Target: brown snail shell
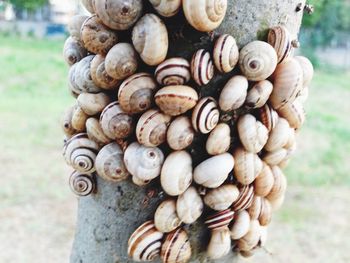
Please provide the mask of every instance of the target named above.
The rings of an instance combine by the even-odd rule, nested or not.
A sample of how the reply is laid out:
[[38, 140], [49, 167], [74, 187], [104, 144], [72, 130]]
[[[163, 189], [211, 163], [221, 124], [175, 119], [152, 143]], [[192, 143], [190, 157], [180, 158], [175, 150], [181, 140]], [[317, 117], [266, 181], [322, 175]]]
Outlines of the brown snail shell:
[[94, 13], [95, 11], [94, 6], [95, 0], [81, 0], [82, 5], [86, 8], [86, 10], [90, 12], [90, 13]]
[[254, 190], [253, 186], [251, 186], [245, 185], [247, 186], [241, 186], [239, 189], [240, 193], [238, 199], [234, 202], [232, 207], [235, 212], [237, 212], [243, 210], [244, 210], [250, 207], [252, 203], [254, 195]]
[[136, 72], [138, 65], [137, 54], [132, 45], [128, 43], [118, 43], [111, 48], [108, 53], [106, 57], [105, 64], [106, 71], [109, 75], [115, 79], [120, 80], [124, 79], [130, 76]]
[[289, 58], [292, 54], [292, 41], [291, 36], [289, 32], [286, 27], [280, 25], [270, 29], [268, 35], [268, 42], [275, 50], [277, 54], [278, 59], [278, 63], [280, 63]]
[[113, 78], [106, 72], [105, 63], [105, 58], [101, 55], [96, 55], [92, 61], [91, 62], [91, 77], [94, 82], [98, 87], [109, 90], [116, 88], [118, 86], [119, 82], [118, 80]]
[[262, 197], [261, 204], [261, 210], [258, 219], [261, 226], [265, 226], [269, 225], [272, 219], [272, 208], [270, 203], [267, 199], [263, 198]]
[[92, 16], [85, 20], [82, 26], [81, 31], [81, 38], [85, 48], [89, 51], [95, 54], [106, 55], [111, 48], [118, 42], [118, 36], [114, 31], [102, 24], [102, 22], [96, 15], [92, 15]]
[[106, 136], [107, 136], [111, 139], [122, 139], [126, 138], [133, 132], [134, 128], [133, 121], [132, 117], [127, 114], [123, 112], [118, 102], [113, 102], [106, 107], [101, 114], [100, 118], [100, 122], [102, 129]]
[[228, 228], [229, 227], [227, 227], [219, 229], [215, 229], [211, 231], [211, 236], [209, 244], [207, 248], [207, 256], [211, 259], [216, 260], [214, 259], [219, 259], [227, 255], [231, 250], [231, 243], [230, 232]]
[[253, 220], [257, 220], [259, 217], [261, 212], [262, 204], [262, 198], [258, 196], [254, 196], [252, 203], [248, 210], [249, 215], [252, 221]]
[[249, 213], [245, 210], [243, 210], [236, 213], [235, 213], [232, 226], [231, 225], [230, 232], [231, 237], [233, 240], [237, 240], [241, 238], [247, 234], [249, 230], [250, 224], [250, 218]]
[[162, 20], [157, 16], [153, 14], [146, 14], [139, 20], [133, 29], [132, 34], [132, 41], [134, 46], [136, 50], [140, 55], [142, 60], [147, 64], [151, 66], [158, 65], [165, 60], [168, 50], [168, 34], [167, 29]]
[[219, 121], [220, 117], [220, 113], [218, 108], [217, 103], [214, 98], [210, 97], [206, 97], [201, 99], [195, 107], [192, 113], [192, 124], [195, 131], [200, 132], [204, 134], [207, 134], [213, 130], [217, 125]]
[[236, 201], [239, 195], [239, 191], [237, 187], [236, 186], [231, 184], [226, 184], [228, 185], [223, 185], [215, 189], [210, 190], [205, 196], [204, 199], [204, 203], [213, 210], [220, 211], [227, 209]]
[[186, 18], [189, 24], [199, 31], [206, 32], [210, 32], [219, 27], [223, 20], [225, 16], [227, 8], [227, 0], [183, 0], [183, 10]]
[[237, 44], [235, 40], [231, 35], [225, 34], [223, 35], [222, 35], [216, 40], [213, 52], [213, 55], [214, 63], [217, 69], [222, 73], [227, 73], [232, 71], [238, 62], [239, 56], [239, 50]]
[[71, 37], [75, 39], [76, 40], [81, 41], [81, 29], [84, 22], [90, 16], [82, 15], [74, 15], [69, 21], [67, 25], [67, 29]]
[[78, 96], [77, 101], [78, 104], [87, 115], [92, 116], [96, 115], [102, 112], [105, 107], [110, 103], [110, 99], [106, 94], [101, 92], [102, 93], [95, 93], [97, 94], [89, 93], [83, 93]]
[[161, 185], [163, 189], [168, 195], [173, 196], [177, 196], [185, 192], [192, 183], [192, 159], [190, 154], [185, 151], [177, 151], [171, 153], [166, 159], [163, 165], [161, 172]]
[[125, 180], [129, 175], [129, 174], [124, 164], [123, 159], [124, 155], [122, 149], [118, 144], [113, 142], [103, 147], [98, 154], [96, 158], [95, 165], [96, 170], [99, 176], [108, 181], [113, 182], [119, 182]]
[[308, 87], [310, 84], [313, 78], [314, 73], [314, 69], [312, 64], [308, 58], [301, 56], [297, 56], [293, 58], [298, 61], [300, 65], [303, 72], [303, 85], [304, 87]]
[[209, 155], [217, 155], [222, 154], [228, 151], [231, 143], [231, 131], [229, 126], [225, 123], [219, 123], [211, 132], [207, 140], [206, 145], [206, 149]]
[[118, 95], [118, 100], [122, 109], [126, 112], [130, 114], [141, 113], [147, 110], [152, 106], [153, 98], [155, 91], [158, 87], [156, 83], [150, 74], [146, 73], [138, 73], [131, 76], [122, 83], [119, 88]]
[[161, 253], [162, 262], [165, 263], [185, 263], [189, 262], [191, 255], [192, 251], [188, 235], [187, 235], [186, 231], [181, 228], [180, 228], [168, 234], [167, 234], [162, 246]]
[[109, 138], [104, 134], [98, 119], [92, 117], [86, 120], [86, 131], [88, 135], [89, 139], [95, 141], [98, 145], [103, 146], [111, 142], [111, 139]]
[[64, 132], [66, 136], [70, 137], [75, 134], [78, 133], [72, 126], [72, 119], [73, 113], [75, 106], [72, 106], [67, 109], [62, 117], [62, 122], [61, 120], [62, 125], [62, 129]]
[[155, 102], [164, 113], [171, 116], [177, 116], [182, 114], [186, 112], [196, 106], [198, 99], [198, 95], [196, 91], [192, 88], [188, 86], [179, 85], [175, 86], [168, 86], [161, 89], [155, 94]]
[[162, 244], [162, 241], [164, 234], [156, 229], [153, 221], [147, 221], [136, 229], [130, 237], [128, 241], [128, 254], [133, 260], [138, 261], [153, 261], [159, 256]]
[[87, 51], [83, 46], [81, 42], [72, 37], [69, 37], [66, 41], [64, 45], [63, 51], [63, 55], [66, 62], [70, 66], [78, 62], [87, 55]]
[[88, 115], [84, 112], [80, 106], [76, 105], [73, 110], [72, 114], [71, 123], [73, 129], [78, 132], [82, 132], [85, 131], [85, 126], [87, 118], [88, 120]]
[[267, 196], [270, 192], [274, 184], [274, 177], [272, 173], [272, 171], [269, 165], [266, 165], [265, 162], [262, 170], [255, 180], [254, 183], [255, 194], [259, 196], [263, 197]]
[[139, 143], [146, 146], [153, 147], [157, 146], [165, 142], [167, 130], [171, 120], [170, 116], [162, 113], [158, 110], [152, 109], [144, 113], [140, 118], [137, 124], [136, 129], [136, 133], [137, 139]]
[[183, 0], [150, 0], [150, 2], [158, 13], [163, 16], [166, 17], [170, 17], [176, 15], [181, 7], [182, 1]]
[[138, 20], [142, 13], [143, 5], [143, 0], [99, 0], [95, 2], [95, 12], [105, 25], [112, 29], [117, 30], [124, 30], [128, 29]]
[[248, 44], [242, 48], [240, 52], [239, 63], [242, 73], [246, 76], [248, 80], [253, 81], [261, 81], [268, 78], [275, 71], [277, 64], [277, 57], [276, 52], [273, 47], [269, 44], [265, 42], [261, 41], [253, 41]]
[[267, 128], [269, 132], [275, 127], [279, 119], [279, 117], [276, 111], [271, 107], [267, 104], [266, 104], [261, 108], [259, 110], [259, 119]]
[[246, 99], [248, 87], [248, 81], [246, 77], [242, 76], [234, 76], [226, 84], [221, 92], [219, 99], [219, 105], [222, 111], [230, 111], [235, 110], [241, 107], [244, 103]]
[[195, 187], [194, 188], [193, 186], [188, 188], [185, 192], [178, 197], [176, 205], [176, 209], [178, 217], [186, 224], [191, 224], [193, 223], [202, 215], [204, 207], [203, 202], [200, 196]]
[[240, 251], [250, 251], [255, 247], [257, 246], [260, 239], [260, 225], [258, 220], [252, 220], [250, 223], [250, 225], [248, 233], [244, 236], [237, 242], [237, 246]]
[[294, 101], [294, 102], [286, 104], [280, 108], [279, 107], [278, 113], [279, 115], [287, 120], [291, 128], [298, 129], [300, 129], [304, 122], [306, 117], [305, 116], [305, 111], [303, 106], [301, 102], [297, 100]]
[[192, 127], [191, 122], [189, 118], [185, 116], [180, 116], [173, 120], [168, 129], [167, 134], [167, 141], [170, 147], [174, 150], [182, 150], [186, 148], [190, 145], [192, 144], [194, 137], [194, 131]]
[[277, 123], [270, 133], [269, 138], [266, 145], [265, 146], [265, 150], [272, 152], [281, 148], [285, 145], [286, 145], [289, 139], [290, 133], [290, 127], [288, 121], [283, 118], [279, 118]]
[[286, 149], [282, 148], [281, 148], [271, 152], [267, 152], [263, 155], [262, 160], [267, 164], [271, 166], [273, 166], [277, 165], [283, 161], [287, 156], [288, 152]]
[[154, 222], [156, 227], [159, 231], [164, 233], [168, 233], [174, 230], [180, 226], [182, 222], [179, 218], [176, 213], [176, 201], [172, 199], [168, 199], [168, 200], [163, 201], [158, 207], [155, 213], [154, 218]]
[[209, 83], [212, 78], [213, 78], [214, 74], [214, 68], [212, 60], [209, 52], [208, 52], [203, 49], [201, 49], [194, 53], [194, 54], [191, 61], [191, 73], [192, 77], [194, 80], [199, 86], [203, 86]]
[[94, 175], [88, 174], [83, 174], [76, 171], [74, 171], [71, 175], [69, 179], [69, 184], [72, 191], [72, 192], [78, 196], [87, 196], [95, 192], [96, 188], [96, 183]]
[[156, 68], [155, 73], [155, 77], [160, 85], [168, 86], [171, 85], [183, 85], [190, 81], [191, 75], [190, 70], [190, 66], [189, 62], [185, 59], [180, 57], [175, 57], [177, 58], [172, 58], [168, 59], [163, 62]]
[[270, 192], [266, 197], [267, 200], [271, 201], [271, 204], [276, 200], [280, 199], [283, 195], [284, 196], [287, 186], [287, 182], [286, 178], [281, 169], [277, 166], [273, 166], [272, 169], [273, 174], [274, 178], [274, 183], [272, 188]]
[[219, 229], [226, 229], [234, 217], [234, 213], [232, 210], [228, 209], [217, 212], [216, 213], [206, 218], [205, 224], [207, 225], [208, 229], [212, 230]]
[[263, 80], [254, 84], [254, 85], [248, 92], [247, 97], [245, 103], [249, 108], [260, 108], [264, 106], [267, 102], [273, 90], [273, 86], [271, 82], [267, 80]]

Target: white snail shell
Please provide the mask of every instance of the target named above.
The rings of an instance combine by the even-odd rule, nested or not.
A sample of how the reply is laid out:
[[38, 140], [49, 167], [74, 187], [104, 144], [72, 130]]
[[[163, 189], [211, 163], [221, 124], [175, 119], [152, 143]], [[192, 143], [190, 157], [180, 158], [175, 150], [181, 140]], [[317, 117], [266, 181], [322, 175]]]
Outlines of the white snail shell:
[[255, 194], [259, 196], [263, 197], [267, 196], [270, 192], [273, 186], [274, 182], [274, 178], [270, 166], [264, 163], [264, 166], [262, 170], [255, 180], [254, 182], [254, 186]]
[[217, 212], [206, 218], [205, 224], [207, 225], [208, 229], [212, 230], [219, 229], [226, 229], [234, 217], [234, 213], [232, 210], [228, 209]]
[[95, 0], [81, 0], [82, 5], [86, 8], [86, 10], [90, 12], [90, 13], [94, 13], [95, 12], [94, 8], [94, 4]]
[[151, 66], [158, 65], [165, 60], [168, 50], [168, 34], [167, 29], [162, 20], [157, 16], [153, 14], [146, 14], [139, 20], [133, 29], [132, 34], [132, 41], [134, 46], [136, 50], [140, 55], [142, 60], [147, 64]]
[[281, 148], [285, 145], [286, 145], [289, 139], [290, 133], [290, 128], [289, 124], [287, 120], [283, 118], [279, 118], [277, 123], [276, 125], [272, 130], [269, 135], [269, 138], [265, 147], [266, 150], [272, 152]]
[[88, 115], [84, 112], [80, 106], [76, 105], [73, 110], [72, 115], [71, 124], [73, 129], [78, 132], [82, 132], [85, 131], [85, 126], [87, 118], [88, 120]]
[[271, 82], [267, 80], [262, 80], [262, 81], [255, 83], [253, 87], [248, 91], [247, 97], [245, 103], [249, 108], [260, 108], [264, 106], [268, 100], [273, 90], [273, 86]]
[[163, 62], [157, 67], [155, 71], [155, 75], [157, 82], [161, 85], [167, 86], [172, 85], [183, 85], [190, 81], [191, 75], [190, 70], [190, 66], [189, 62], [185, 59], [180, 57], [175, 57], [177, 58], [172, 58], [168, 59]]
[[67, 29], [71, 37], [75, 39], [76, 40], [81, 41], [81, 29], [84, 22], [90, 16], [82, 15], [74, 15], [69, 21], [67, 25]]
[[266, 126], [269, 131], [270, 132], [276, 125], [279, 119], [279, 117], [276, 111], [271, 108], [268, 104], [266, 104], [261, 108], [259, 110], [259, 120]]
[[66, 62], [70, 66], [78, 62], [82, 59], [87, 55], [87, 51], [79, 40], [74, 39], [76, 38], [70, 37], [65, 41], [65, 42], [63, 50], [63, 55]]
[[227, 228], [220, 229], [216, 229], [211, 232], [211, 236], [209, 244], [207, 248], [207, 253], [208, 257], [215, 260], [215, 259], [219, 259], [227, 255], [231, 250], [231, 243], [230, 232], [228, 228], [226, 227]]
[[267, 199], [263, 198], [262, 197], [261, 206], [261, 210], [258, 219], [261, 226], [265, 226], [269, 225], [272, 219], [272, 208], [270, 203]]
[[204, 203], [213, 210], [220, 211], [227, 209], [232, 205], [234, 201], [236, 201], [239, 195], [239, 191], [237, 187], [235, 185], [227, 184], [211, 190], [205, 195], [204, 199]]
[[291, 128], [298, 129], [300, 129], [304, 122], [306, 117], [304, 108], [301, 102], [297, 100], [293, 101], [295, 102], [285, 104], [285, 105], [278, 109], [278, 111], [277, 111], [279, 115], [287, 120]]
[[248, 81], [246, 77], [242, 76], [234, 76], [226, 84], [221, 92], [219, 99], [219, 105], [222, 111], [230, 111], [235, 110], [241, 107], [244, 103], [246, 99], [247, 95], [248, 85]]
[[271, 166], [278, 165], [287, 157], [288, 151], [285, 149], [283, 147], [272, 152], [267, 152], [263, 154], [262, 160], [267, 164]]
[[310, 84], [314, 74], [314, 69], [312, 64], [308, 58], [301, 56], [295, 56], [294, 59], [298, 61], [302, 69], [303, 73], [303, 85], [304, 87], [308, 87]]
[[86, 131], [88, 135], [89, 139], [94, 141], [99, 145], [103, 146], [111, 142], [111, 139], [109, 138], [104, 134], [98, 119], [91, 117], [86, 122]]
[[285, 193], [287, 186], [287, 181], [285, 176], [281, 169], [277, 166], [272, 166], [274, 167], [271, 167], [274, 179], [274, 183], [272, 188], [270, 192], [266, 197], [266, 199], [270, 201], [272, 205], [274, 201], [278, 200], [285, 195]]
[[105, 62], [105, 58], [101, 55], [96, 55], [92, 61], [91, 62], [91, 69], [90, 67], [91, 73], [91, 77], [95, 84], [99, 87], [107, 90], [111, 90], [117, 87], [119, 83], [119, 80], [115, 79], [108, 74], [105, 67], [106, 66]]
[[187, 235], [186, 231], [181, 228], [180, 228], [168, 234], [167, 234], [162, 246], [161, 253], [162, 262], [165, 263], [184, 263], [189, 262], [191, 255], [192, 251], [188, 235]]
[[239, 50], [235, 40], [231, 35], [226, 34], [220, 36], [215, 43], [213, 54], [214, 63], [217, 69], [222, 73], [227, 73], [232, 71], [238, 62], [239, 56]]
[[83, 93], [78, 96], [77, 100], [78, 104], [87, 115], [92, 116], [96, 115], [102, 112], [105, 107], [109, 104], [110, 104], [110, 99], [106, 94], [101, 92], [102, 93], [95, 93], [97, 94], [91, 93]]
[[167, 134], [167, 141], [170, 147], [174, 150], [182, 150], [186, 148], [190, 145], [192, 144], [194, 137], [194, 131], [192, 127], [191, 122], [189, 118], [185, 116], [180, 116], [173, 120], [168, 129]]
[[211, 132], [207, 140], [206, 145], [206, 149], [209, 155], [217, 155], [222, 154], [228, 151], [231, 143], [231, 135], [230, 137], [231, 131], [229, 125], [228, 125], [224, 123], [219, 123]]
[[95, 175], [87, 174], [83, 174], [76, 171], [74, 171], [71, 175], [69, 180], [69, 184], [72, 191], [72, 192], [78, 196], [87, 196], [93, 193], [96, 189], [96, 182], [94, 176]]
[[216, 102], [214, 98], [210, 97], [206, 97], [201, 99], [195, 107], [192, 113], [192, 124], [195, 131], [200, 132], [204, 134], [207, 134], [213, 130], [217, 125], [219, 121], [220, 115], [220, 113]]
[[183, 9], [185, 16], [187, 20], [193, 27], [199, 31], [206, 32], [210, 32], [219, 27], [223, 20], [225, 16], [227, 8], [227, 0], [183, 0]]
[[232, 207], [235, 212], [241, 211], [246, 209], [250, 207], [252, 203], [254, 195], [254, 188], [255, 187], [246, 185], [247, 186], [241, 186], [239, 189], [240, 193], [238, 198], [234, 203]]
[[179, 227], [181, 225], [181, 221], [177, 215], [176, 212], [176, 201], [172, 199], [168, 199], [168, 200], [163, 201], [158, 207], [155, 213], [154, 218], [154, 222], [156, 227], [160, 232], [167, 233], [172, 231]]
[[268, 35], [268, 42], [275, 50], [277, 54], [278, 59], [278, 63], [280, 63], [287, 59], [291, 56], [292, 52], [292, 41], [291, 36], [289, 32], [286, 27], [280, 25], [270, 29]]
[[192, 77], [194, 80], [199, 86], [203, 86], [209, 83], [212, 78], [213, 78], [214, 74], [214, 68], [212, 60], [209, 52], [208, 52], [203, 49], [201, 49], [194, 53], [194, 54], [191, 61], [191, 73]]
[[264, 198], [262, 198], [258, 196], [254, 196], [252, 203], [248, 210], [249, 215], [252, 220], [256, 220], [258, 219], [261, 212], [262, 200]]
[[248, 233], [244, 236], [237, 242], [237, 246], [239, 250], [244, 251], [249, 251], [253, 249], [253, 248], [257, 246], [260, 239], [260, 225], [258, 220], [252, 220], [250, 223], [250, 225]]
[[165, 17], [169, 17], [173, 16], [177, 14], [181, 6], [182, 2], [182, 0], [150, 0], [150, 2], [158, 13], [161, 15]]
[[178, 197], [176, 205], [176, 210], [178, 215], [182, 222], [186, 224], [191, 224], [193, 223], [202, 215], [204, 207], [203, 202], [199, 194], [196, 189], [193, 186], [188, 188], [185, 192]]
[[233, 240], [237, 240], [241, 238], [248, 233], [250, 225], [250, 220], [249, 213], [245, 210], [243, 210], [236, 213], [235, 212], [233, 223], [230, 229], [230, 233], [231, 237]]

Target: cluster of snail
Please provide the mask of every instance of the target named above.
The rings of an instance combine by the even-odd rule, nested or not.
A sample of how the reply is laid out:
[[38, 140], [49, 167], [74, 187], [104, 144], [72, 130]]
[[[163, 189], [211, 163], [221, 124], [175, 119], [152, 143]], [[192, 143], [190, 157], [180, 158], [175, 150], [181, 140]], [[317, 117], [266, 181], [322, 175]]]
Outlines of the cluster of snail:
[[[191, 256], [191, 246], [184, 226], [196, 222], [203, 214], [204, 209], [211, 211], [205, 222], [212, 235], [207, 248], [207, 256], [216, 260], [228, 254], [234, 245], [235, 250], [248, 257], [257, 247], [264, 246], [267, 233], [266, 229], [271, 220], [272, 211], [280, 207], [284, 199], [287, 182], [281, 169], [285, 167], [296, 148], [295, 136], [305, 120], [303, 105], [308, 95], [308, 87], [313, 75], [313, 67], [307, 58], [299, 56], [293, 57], [293, 47], [291, 35], [285, 27], [280, 25], [270, 29], [267, 42], [254, 41], [239, 49], [233, 36], [227, 34], [218, 36], [213, 44], [213, 50], [197, 50], [190, 61], [180, 57], [166, 58], [169, 44], [167, 27], [160, 17], [175, 16], [181, 8], [188, 23], [198, 31], [209, 32], [218, 27], [224, 19], [227, 7], [227, 0], [148, 0], [154, 7], [154, 13], [143, 14], [143, 0], [84, 0], [83, 5], [94, 15], [88, 16], [76, 15], [69, 25], [70, 36], [65, 43], [64, 58], [70, 66], [69, 77], [70, 92], [77, 98], [76, 104], [67, 110], [62, 124], [66, 137], [63, 154], [66, 161], [75, 170], [70, 179], [70, 187], [78, 196], [84, 196], [97, 192], [96, 176], [115, 183], [131, 178], [135, 185], [144, 186], [157, 179], [167, 196], [155, 212], [154, 219], [146, 222], [136, 229], [128, 241], [128, 254], [134, 261], [151, 261], [160, 255], [163, 262], [172, 263], [188, 262]], [[238, 67], [242, 75], [236, 74], [221, 88], [218, 98], [200, 96], [198, 91], [213, 78], [215, 72], [226, 74], [231, 72]], [[205, 143], [199, 145], [205, 153], [198, 164], [194, 163], [191, 147], [197, 136], [205, 139]], [[131, 41], [119, 42], [118, 32], [127, 30], [131, 33]], [[138, 72], [138, 67], [145, 64], [152, 67], [152, 72]], [[234, 119], [232, 112], [241, 114]]]

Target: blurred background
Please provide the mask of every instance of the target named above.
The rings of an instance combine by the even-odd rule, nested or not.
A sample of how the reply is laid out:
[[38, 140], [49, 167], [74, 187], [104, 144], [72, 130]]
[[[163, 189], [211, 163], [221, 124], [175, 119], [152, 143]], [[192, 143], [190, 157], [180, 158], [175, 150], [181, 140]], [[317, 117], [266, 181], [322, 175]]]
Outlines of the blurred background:
[[[74, 101], [69, 94], [66, 81], [68, 70], [61, 55], [66, 32], [65, 26], [70, 16], [78, 12], [85, 12], [74, 0], [0, 0], [0, 172], [0, 262], [68, 262], [75, 226], [77, 202], [68, 187], [67, 181], [70, 169], [65, 166], [60, 152], [62, 132], [58, 124], [63, 110]], [[289, 185], [286, 202], [282, 209], [274, 215], [266, 251], [249, 261], [275, 262], [350, 262], [350, 125], [350, 36], [350, 0], [315, 0], [309, 2], [315, 6], [315, 13], [311, 16], [305, 15], [304, 26], [300, 35], [301, 48], [300, 52], [311, 59], [316, 69], [306, 109], [308, 119], [298, 138], [299, 148], [286, 172]]]

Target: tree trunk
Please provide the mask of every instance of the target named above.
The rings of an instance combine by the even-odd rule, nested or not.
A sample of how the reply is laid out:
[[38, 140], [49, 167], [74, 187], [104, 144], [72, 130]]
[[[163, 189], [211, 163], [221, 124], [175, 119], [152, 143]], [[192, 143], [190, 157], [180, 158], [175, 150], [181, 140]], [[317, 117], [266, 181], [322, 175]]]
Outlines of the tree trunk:
[[[137, 227], [147, 220], [152, 219], [154, 212], [164, 195], [159, 188], [159, 182], [155, 182], [147, 187], [141, 188], [134, 185], [129, 181], [114, 184], [98, 178], [97, 182], [98, 188], [97, 194], [79, 199], [78, 219], [75, 239], [71, 256], [71, 263], [121, 263], [132, 262], [127, 255], [127, 244], [129, 236]], [[200, 48], [212, 49], [213, 44], [212, 40], [217, 34], [228, 33], [233, 35], [241, 47], [251, 41], [258, 39], [265, 40], [268, 28], [281, 24], [284, 24], [296, 39], [298, 33], [303, 13], [302, 11], [297, 12], [296, 8], [299, 3], [305, 5], [305, 0], [229, 0], [228, 9], [225, 20], [220, 27], [212, 34], [199, 33], [184, 23], [184, 19], [182, 15], [165, 20], [169, 31], [171, 46], [167, 57], [179, 56], [190, 58], [194, 51]], [[212, 262], [205, 257], [205, 250], [209, 237], [209, 233], [204, 226], [202, 218], [198, 223], [186, 227], [190, 235], [192, 248], [192, 262]], [[209, 95], [217, 97], [219, 89], [232, 74], [218, 75], [205, 87], [201, 89], [201, 95]], [[202, 156], [194, 147], [191, 152], [196, 163], [196, 156]], [[215, 262], [232, 262], [233, 255]], [[144, 70], [152, 70], [148, 68]]]

